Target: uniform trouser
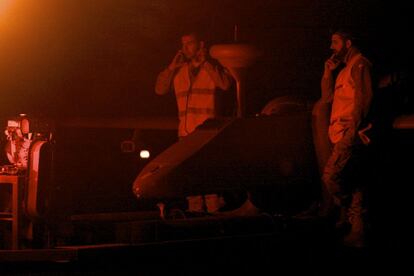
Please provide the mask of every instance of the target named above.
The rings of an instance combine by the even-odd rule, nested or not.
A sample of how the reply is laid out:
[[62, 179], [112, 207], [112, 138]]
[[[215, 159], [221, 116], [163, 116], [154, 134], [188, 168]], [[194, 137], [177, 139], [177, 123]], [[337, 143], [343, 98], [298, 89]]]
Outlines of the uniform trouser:
[[353, 192], [358, 191], [364, 191], [366, 182], [365, 176], [366, 174], [366, 165], [364, 160], [366, 153], [366, 147], [359, 138], [356, 131], [348, 130], [347, 132], [341, 140], [333, 145], [331, 154], [328, 159], [323, 171], [322, 180], [324, 187], [332, 198], [335, 205], [341, 207], [348, 207], [351, 201]]

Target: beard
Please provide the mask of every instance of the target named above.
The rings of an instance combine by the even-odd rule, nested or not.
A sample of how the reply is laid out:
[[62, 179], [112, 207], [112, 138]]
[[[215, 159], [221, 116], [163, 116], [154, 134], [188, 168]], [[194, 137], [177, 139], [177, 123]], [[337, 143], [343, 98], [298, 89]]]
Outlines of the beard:
[[184, 50], [183, 53], [185, 55], [186, 59], [190, 60], [194, 59], [197, 55], [197, 53], [198, 49], [196, 50]]
[[195, 55], [191, 53], [187, 53], [189, 52], [185, 53], [184, 52], [184, 57], [185, 55], [186, 59], [191, 60], [193, 58], [194, 58]]
[[344, 60], [348, 52], [348, 49], [344, 46], [338, 51], [334, 51], [335, 57], [337, 59], [341, 61], [345, 61]]

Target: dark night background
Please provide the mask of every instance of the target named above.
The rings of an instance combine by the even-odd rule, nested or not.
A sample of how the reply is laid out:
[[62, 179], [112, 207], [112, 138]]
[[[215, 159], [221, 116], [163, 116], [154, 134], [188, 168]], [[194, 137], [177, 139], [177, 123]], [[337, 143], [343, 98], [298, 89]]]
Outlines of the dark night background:
[[234, 24], [238, 24], [240, 40], [257, 45], [265, 53], [250, 71], [248, 79], [248, 112], [252, 114], [260, 111], [269, 100], [279, 95], [292, 94], [305, 95], [316, 99], [319, 94], [319, 83], [324, 60], [329, 56], [330, 30], [339, 26], [357, 29], [366, 49], [365, 53], [372, 60], [378, 71], [398, 70], [408, 65], [412, 52], [407, 41], [410, 33], [408, 13], [409, 9], [396, 1], [352, 0], [337, 1], [319, 0], [268, 1], [212, 0], [208, 1], [162, 0], [17, 0], [0, 2], [0, 116], [14, 116], [20, 113], [26, 113], [33, 116], [55, 118], [81, 116], [108, 117], [175, 116], [176, 109], [173, 96], [160, 97], [154, 94], [154, 82], [159, 71], [168, 64], [178, 48], [180, 31], [185, 27], [192, 26], [203, 29], [209, 44], [232, 42]]
[[[154, 85], [158, 74], [171, 60], [180, 46], [180, 34], [183, 29], [201, 29], [205, 34], [208, 45], [232, 42], [234, 25], [238, 24], [240, 41], [255, 44], [264, 54], [249, 70], [247, 81], [247, 115], [255, 115], [273, 98], [284, 95], [301, 95], [316, 101], [320, 95], [320, 82], [324, 61], [331, 55], [330, 46], [331, 31], [339, 27], [354, 29], [360, 39], [362, 52], [373, 62], [376, 74], [380, 75], [396, 71], [412, 71], [410, 66], [413, 59], [411, 13], [409, 1], [349, 0], [78, 0], [0, 0], [0, 120], [26, 113], [31, 117], [55, 120], [82, 117], [104, 118], [119, 123], [129, 118], [152, 122], [145, 117], [158, 116], [176, 118], [176, 105], [174, 95], [159, 97], [154, 92]], [[53, 181], [45, 183], [51, 191], [49, 205], [58, 207], [46, 210], [57, 217], [88, 213], [135, 211], [148, 203], [144, 200], [138, 201], [131, 191], [132, 182], [149, 160], [140, 160], [136, 152], [122, 152], [119, 145], [125, 141], [143, 142], [151, 141], [153, 158], [177, 139], [175, 129], [146, 129], [142, 132], [120, 126], [79, 128], [63, 125], [56, 133], [56, 146], [53, 150], [52, 171]], [[377, 206], [378, 251], [367, 265], [391, 264], [387, 257], [401, 258], [402, 251], [393, 256], [406, 243], [405, 238], [412, 235], [408, 222], [412, 212], [407, 206], [411, 201], [403, 186], [411, 176], [412, 164], [403, 160], [414, 155], [412, 144], [413, 135], [411, 129], [398, 133], [388, 156], [386, 151], [379, 152], [379, 163], [389, 165], [390, 170], [376, 170], [383, 186], [378, 186]], [[341, 271], [344, 262], [353, 270], [351, 274], [358, 273], [357, 266], [328, 249], [323, 256], [336, 260], [331, 266], [334, 272]], [[244, 256], [245, 242], [234, 241], [244, 247], [233, 246], [230, 254], [237, 263], [250, 263], [249, 257], [257, 252]], [[265, 258], [275, 270], [285, 260], [257, 254], [257, 265]], [[251, 248], [275, 248], [279, 247], [265, 239], [258, 243], [253, 239]], [[327, 259], [309, 256], [309, 261], [325, 268]], [[159, 258], [158, 250], [151, 256], [143, 247], [143, 255], [159, 262], [169, 258]], [[238, 135], [236, 141], [253, 141], [256, 137]], [[189, 261], [174, 253], [172, 260], [181, 263]], [[134, 269], [140, 269], [135, 255], [130, 255]], [[190, 256], [195, 259], [200, 257], [186, 247]], [[293, 266], [308, 268], [305, 264], [297, 263]], [[358, 255], [362, 262], [366, 262], [365, 255]], [[62, 235], [64, 239], [71, 234], [63, 231]], [[216, 256], [226, 256], [226, 251]]]

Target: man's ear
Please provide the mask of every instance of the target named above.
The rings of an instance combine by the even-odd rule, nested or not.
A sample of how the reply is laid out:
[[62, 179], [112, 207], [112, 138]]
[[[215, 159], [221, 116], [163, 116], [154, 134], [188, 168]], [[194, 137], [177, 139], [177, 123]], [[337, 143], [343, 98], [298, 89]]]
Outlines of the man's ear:
[[348, 39], [348, 41], [347, 39], [345, 44], [347, 49], [351, 48], [352, 44], [352, 41]]

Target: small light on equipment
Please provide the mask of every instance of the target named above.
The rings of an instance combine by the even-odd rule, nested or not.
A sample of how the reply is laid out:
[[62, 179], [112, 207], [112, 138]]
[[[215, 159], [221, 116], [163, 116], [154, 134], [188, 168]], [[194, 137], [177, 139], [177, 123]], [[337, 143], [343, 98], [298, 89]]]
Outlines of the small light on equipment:
[[150, 156], [150, 152], [147, 150], [141, 150], [140, 153], [140, 158], [143, 159], [148, 159]]

